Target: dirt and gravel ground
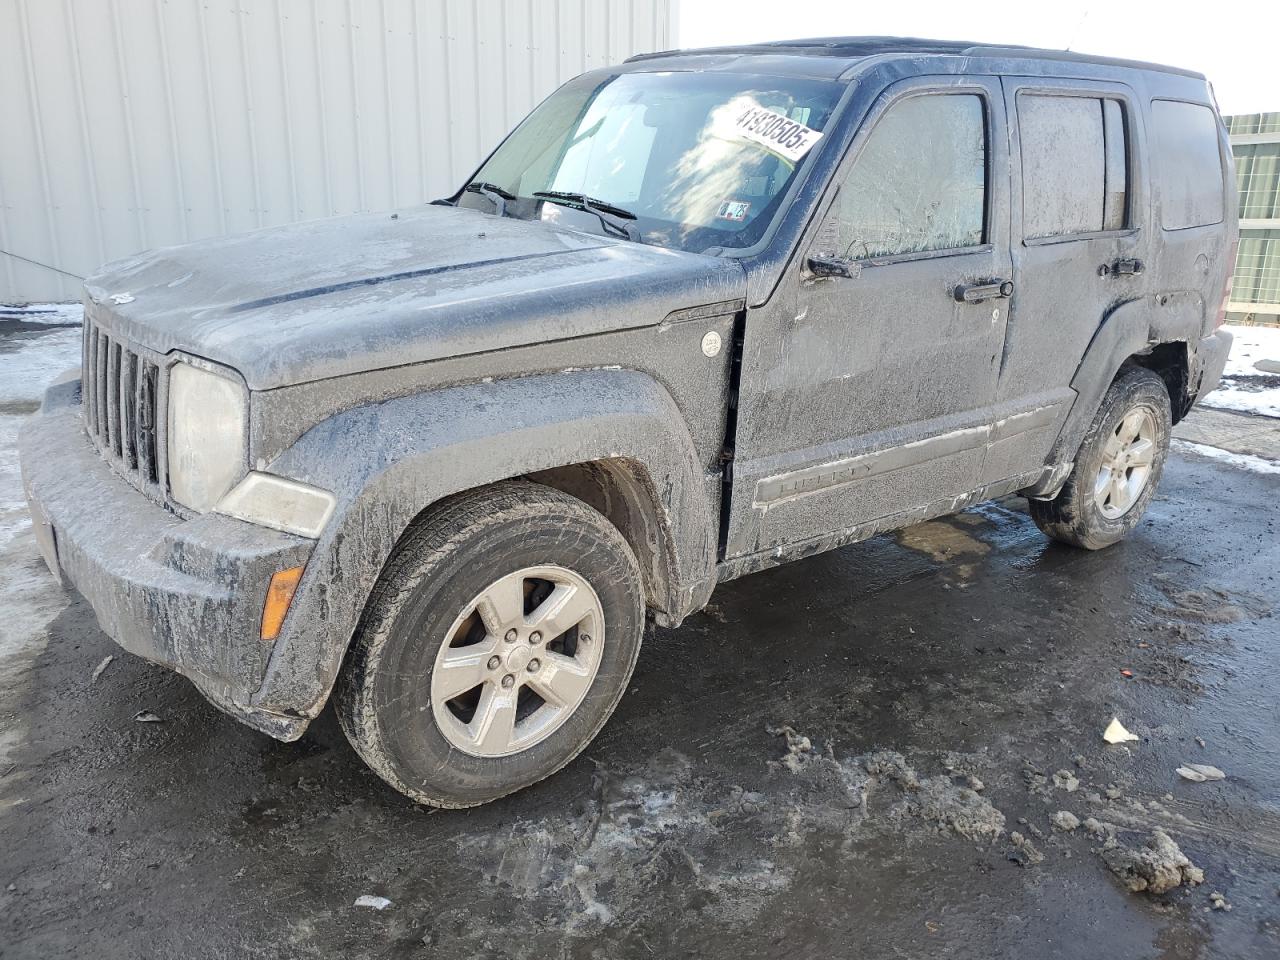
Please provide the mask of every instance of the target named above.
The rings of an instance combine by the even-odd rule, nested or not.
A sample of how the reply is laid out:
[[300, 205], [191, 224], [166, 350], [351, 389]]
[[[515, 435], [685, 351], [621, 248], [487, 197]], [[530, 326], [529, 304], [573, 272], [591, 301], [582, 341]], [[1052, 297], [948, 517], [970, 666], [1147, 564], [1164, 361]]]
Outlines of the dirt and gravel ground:
[[[395, 794], [358, 762], [328, 712], [298, 744], [278, 744], [217, 713], [181, 678], [117, 651], [82, 600], [59, 592], [43, 570], [15, 504], [12, 434], [38, 386], [22, 387], [73, 332], [7, 330], [0, 339], [0, 569], [0, 957], [25, 957], [849, 957], [1262, 958], [1280, 956], [1280, 660], [1277, 656], [1280, 477], [1177, 450], [1149, 516], [1129, 542], [1094, 555], [1048, 544], [1015, 498], [725, 585], [704, 614], [648, 638], [631, 690], [595, 745], [558, 776], [521, 794], [474, 811], [430, 812]], [[1174, 773], [1185, 762], [1221, 767], [1226, 780], [1193, 784]], [[1108, 747], [1100, 735], [1114, 715], [1140, 739]], [[362, 894], [390, 899], [385, 910], [353, 905]]]

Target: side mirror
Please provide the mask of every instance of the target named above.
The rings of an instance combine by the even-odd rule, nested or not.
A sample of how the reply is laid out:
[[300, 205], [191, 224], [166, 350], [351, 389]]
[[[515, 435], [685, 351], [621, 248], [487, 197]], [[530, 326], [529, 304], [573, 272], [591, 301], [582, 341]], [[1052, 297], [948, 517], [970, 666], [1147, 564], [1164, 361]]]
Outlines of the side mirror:
[[860, 273], [860, 266], [855, 262], [832, 256], [808, 256], [806, 263], [808, 270], [816, 277], [835, 277], [852, 279]]

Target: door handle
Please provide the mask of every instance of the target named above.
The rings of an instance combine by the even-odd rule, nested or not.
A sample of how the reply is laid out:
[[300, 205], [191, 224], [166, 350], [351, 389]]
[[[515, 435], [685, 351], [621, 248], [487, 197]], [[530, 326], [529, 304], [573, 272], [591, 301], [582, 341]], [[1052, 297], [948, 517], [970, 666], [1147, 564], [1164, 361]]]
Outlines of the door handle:
[[1128, 276], [1135, 276], [1142, 273], [1144, 269], [1144, 264], [1140, 259], [1132, 258], [1119, 258], [1109, 264], [1103, 264], [1097, 269], [1100, 277], [1123, 275]]
[[1014, 289], [1013, 280], [1002, 280], [998, 279], [971, 284], [959, 284], [954, 289], [953, 294], [956, 301], [962, 303], [976, 303], [991, 299], [1011, 297]]

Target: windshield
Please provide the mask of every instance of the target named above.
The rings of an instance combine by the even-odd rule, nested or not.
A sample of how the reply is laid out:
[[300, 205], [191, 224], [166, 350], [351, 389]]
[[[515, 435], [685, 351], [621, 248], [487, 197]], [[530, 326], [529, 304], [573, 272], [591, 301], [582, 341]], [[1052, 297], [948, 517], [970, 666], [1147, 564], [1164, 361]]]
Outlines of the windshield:
[[[631, 235], [640, 241], [697, 252], [713, 247], [742, 248], [756, 243], [768, 228], [792, 179], [820, 138], [844, 87], [836, 82], [730, 74], [680, 72], [583, 76], [563, 86], [531, 113], [475, 175], [475, 181], [491, 189], [463, 192], [457, 203], [514, 217], [559, 220], [603, 233], [616, 234], [619, 210], [635, 225]], [[493, 189], [512, 198], [497, 208]], [[557, 193], [555, 200], [534, 194]]]

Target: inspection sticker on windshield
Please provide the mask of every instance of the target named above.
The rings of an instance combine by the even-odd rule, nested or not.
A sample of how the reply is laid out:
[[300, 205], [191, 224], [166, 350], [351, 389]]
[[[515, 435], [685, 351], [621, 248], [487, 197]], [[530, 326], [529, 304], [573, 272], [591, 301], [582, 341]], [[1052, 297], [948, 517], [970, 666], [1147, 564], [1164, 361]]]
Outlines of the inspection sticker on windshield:
[[821, 132], [812, 129], [779, 113], [749, 102], [743, 109], [736, 111], [732, 118], [732, 131], [737, 136], [751, 141], [794, 162], [799, 162], [822, 136]]
[[741, 222], [745, 220], [752, 204], [748, 201], [730, 200], [722, 203], [718, 209], [716, 218], [734, 222]]

